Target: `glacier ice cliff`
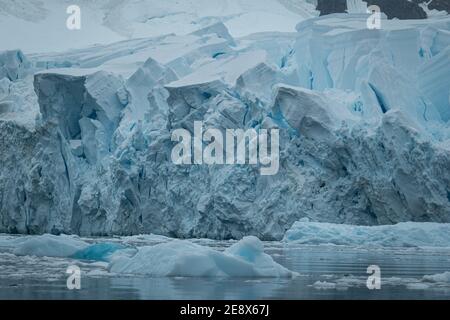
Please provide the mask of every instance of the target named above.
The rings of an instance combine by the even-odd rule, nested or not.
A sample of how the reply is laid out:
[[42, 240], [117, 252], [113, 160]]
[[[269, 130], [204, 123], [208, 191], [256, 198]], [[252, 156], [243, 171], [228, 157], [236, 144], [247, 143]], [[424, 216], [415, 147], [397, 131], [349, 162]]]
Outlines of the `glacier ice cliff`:
[[[0, 232], [37, 234], [42, 233], [73, 233], [83, 235], [128, 235], [150, 233], [182, 238], [197, 237], [224, 239], [255, 235], [262, 239], [281, 239], [294, 222], [306, 217], [313, 221], [365, 225], [391, 224], [408, 221], [450, 222], [450, 58], [450, 18], [443, 16], [417, 21], [384, 21], [382, 30], [366, 30], [366, 15], [336, 15], [308, 19], [297, 26], [297, 33], [268, 32], [233, 38], [224, 26], [218, 22], [189, 34], [137, 39], [60, 53], [20, 54], [0, 53], [0, 85]], [[171, 163], [171, 130], [182, 128], [192, 131], [194, 121], [203, 121], [205, 128], [230, 129], [280, 129], [281, 157], [279, 174], [261, 177], [258, 166], [177, 166]]]

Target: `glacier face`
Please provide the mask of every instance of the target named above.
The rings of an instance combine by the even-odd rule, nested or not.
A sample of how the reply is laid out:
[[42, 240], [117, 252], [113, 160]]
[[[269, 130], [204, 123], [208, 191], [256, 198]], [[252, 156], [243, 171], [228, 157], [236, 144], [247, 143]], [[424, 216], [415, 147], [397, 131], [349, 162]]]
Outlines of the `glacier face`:
[[[442, 16], [422, 21], [384, 21], [382, 30], [366, 30], [366, 15], [337, 15], [305, 20], [297, 26], [297, 33], [269, 32], [233, 38], [224, 24], [216, 21], [191, 33], [130, 40], [62, 53], [38, 54], [0, 53], [0, 66], [7, 65], [7, 75], [0, 78], [0, 232], [39, 233], [74, 233], [84, 235], [125, 235], [151, 233], [183, 238], [200, 237], [223, 239], [254, 235], [264, 239], [281, 239], [294, 222], [306, 216], [313, 221], [367, 225], [389, 224], [406, 221], [450, 222], [450, 133], [448, 125], [450, 105], [450, 18]], [[171, 161], [171, 132], [178, 127], [193, 131], [194, 121], [203, 121], [205, 128], [228, 129], [280, 129], [281, 156], [279, 173], [274, 176], [260, 176], [258, 166], [176, 166]]]

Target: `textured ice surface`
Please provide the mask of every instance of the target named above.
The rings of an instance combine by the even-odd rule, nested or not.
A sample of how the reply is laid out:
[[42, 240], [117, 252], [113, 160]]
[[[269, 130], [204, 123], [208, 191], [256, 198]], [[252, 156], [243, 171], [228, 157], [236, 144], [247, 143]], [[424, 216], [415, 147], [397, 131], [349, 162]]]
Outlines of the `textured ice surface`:
[[[40, 52], [59, 51], [73, 48], [75, 44], [81, 46], [110, 43], [131, 38], [143, 38], [171, 34], [185, 34], [196, 31], [212, 22], [223, 21], [234, 36], [248, 35], [255, 32], [274, 31], [293, 31], [297, 22], [303, 19], [318, 15], [314, 6], [306, 1], [294, 2], [292, 11], [292, 0], [185, 0], [181, 1], [175, 0], [104, 0], [71, 2], [67, 0], [18, 0], [13, 2], [9, 0], [0, 0], [0, 39], [1, 37], [0, 50], [16, 48], [21, 48], [27, 52]], [[66, 12], [67, 7], [74, 4], [81, 7], [81, 29], [74, 31], [66, 29], [66, 20], [69, 16]], [[15, 26], [13, 36], [11, 32], [11, 25]]]
[[256, 278], [279, 277], [292, 277], [297, 275], [278, 264], [268, 255], [264, 253], [263, 243], [255, 237], [246, 237], [239, 242], [222, 252], [195, 244], [188, 241], [175, 240], [165, 243], [147, 247], [141, 247], [135, 256], [128, 258], [124, 257], [114, 260], [110, 266], [110, 271], [115, 273], [148, 275], [154, 277], [174, 277], [178, 276], [189, 277], [235, 277]]
[[76, 252], [70, 256], [71, 258], [84, 260], [107, 261], [109, 261], [109, 258], [117, 251], [126, 249], [126, 247], [120, 244], [114, 243], [102, 242], [104, 243], [99, 243], [90, 245]]
[[[203, 20], [194, 29], [182, 33], [132, 39], [57, 53], [29, 54], [31, 75], [0, 79], [0, 231], [26, 233], [60, 233], [88, 235], [130, 235], [151, 233], [174, 237], [226, 239], [254, 235], [262, 239], [281, 239], [294, 222], [306, 216], [313, 221], [362, 225], [382, 225], [408, 221], [450, 222], [450, 185], [449, 74], [450, 18], [442, 16], [423, 21], [384, 21], [382, 30], [366, 30], [366, 15], [334, 15], [306, 20], [297, 26], [298, 32], [282, 33], [279, 29], [238, 38], [226, 30], [227, 21]], [[173, 143], [169, 137], [173, 129], [192, 129], [194, 121], [203, 121], [205, 128], [229, 129], [280, 128], [280, 170], [276, 176], [261, 177], [258, 166], [175, 166], [170, 159]]]
[[296, 222], [284, 237], [284, 241], [312, 245], [327, 244], [357, 246], [371, 246], [394, 247], [450, 247], [450, 224], [424, 223], [417, 223], [409, 222], [386, 226], [360, 226], [310, 222], [305, 220]]

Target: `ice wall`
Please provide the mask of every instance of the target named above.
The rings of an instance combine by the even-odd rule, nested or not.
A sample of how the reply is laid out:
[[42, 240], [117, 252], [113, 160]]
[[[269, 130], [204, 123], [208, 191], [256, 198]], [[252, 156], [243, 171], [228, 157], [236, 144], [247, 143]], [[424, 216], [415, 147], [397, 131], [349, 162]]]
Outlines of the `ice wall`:
[[[97, 235], [154, 233], [177, 237], [239, 238], [253, 234], [262, 239], [281, 239], [294, 222], [304, 217], [321, 222], [374, 225], [411, 221], [450, 222], [450, 156], [448, 118], [450, 88], [448, 62], [450, 19], [441, 17], [424, 22], [400, 21], [383, 22], [383, 30], [366, 30], [366, 15], [331, 15], [299, 24], [297, 34], [271, 32], [233, 40], [223, 25], [213, 25], [193, 34], [133, 40], [60, 54], [41, 54], [30, 57], [31, 65], [41, 70], [23, 78], [0, 78], [0, 101], [10, 101], [7, 111], [0, 113], [0, 232], [41, 233], [74, 233], [84, 235]], [[257, 165], [217, 166], [198, 165], [175, 166], [171, 160], [172, 143], [170, 136], [173, 129], [182, 128], [193, 131], [193, 121], [203, 121], [205, 129], [280, 128], [280, 170], [276, 176], [261, 176]]]

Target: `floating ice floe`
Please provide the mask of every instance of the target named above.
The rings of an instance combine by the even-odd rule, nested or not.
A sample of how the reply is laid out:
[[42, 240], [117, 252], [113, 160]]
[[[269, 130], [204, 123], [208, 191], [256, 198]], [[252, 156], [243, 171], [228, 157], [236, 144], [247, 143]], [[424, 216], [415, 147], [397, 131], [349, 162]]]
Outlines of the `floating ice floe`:
[[38, 236], [31, 236], [10, 240], [10, 245], [14, 246], [13, 253], [16, 255], [24, 255], [58, 257], [68, 257], [87, 247], [87, 243], [81, 240], [76, 237], [64, 235], [57, 236], [48, 234]]
[[336, 289], [336, 283], [329, 282], [325, 281], [317, 281], [312, 285], [315, 289], [322, 290], [329, 290]]
[[450, 272], [445, 272], [443, 273], [431, 275], [427, 275], [423, 277], [422, 281], [426, 282], [437, 283], [446, 283], [450, 285]]
[[284, 237], [284, 242], [291, 242], [315, 245], [327, 244], [357, 246], [362, 246], [407, 247], [450, 247], [450, 224], [426, 223], [418, 223], [410, 222], [393, 225], [375, 226], [360, 226], [310, 222], [306, 218], [296, 223], [288, 230]]
[[12, 237], [0, 240], [0, 252], [8, 252], [18, 256], [54, 257], [64, 258], [68, 258], [101, 262], [108, 262], [112, 259], [122, 256], [130, 256], [135, 254], [137, 250], [132, 247], [118, 243], [110, 242], [102, 242], [90, 244], [78, 238], [77, 236], [44, 234], [39, 236], [29, 236], [16, 238]]
[[110, 271], [115, 273], [148, 275], [154, 277], [240, 277], [247, 278], [270, 277], [292, 277], [297, 275], [275, 262], [268, 254], [264, 253], [263, 243], [257, 237], [247, 237], [223, 252], [221, 252], [186, 241], [176, 240], [166, 243], [140, 248], [136, 255], [130, 258], [122, 257], [113, 261], [110, 266]]
[[[410, 290], [446, 289], [450, 288], [450, 271], [438, 274], [430, 275], [426, 275], [421, 278], [403, 277], [386, 277], [382, 278], [382, 287], [387, 286], [402, 286]], [[310, 286], [318, 290], [346, 290], [352, 288], [359, 288], [366, 287], [367, 283], [367, 277], [345, 276], [337, 279], [324, 281], [316, 281]]]

